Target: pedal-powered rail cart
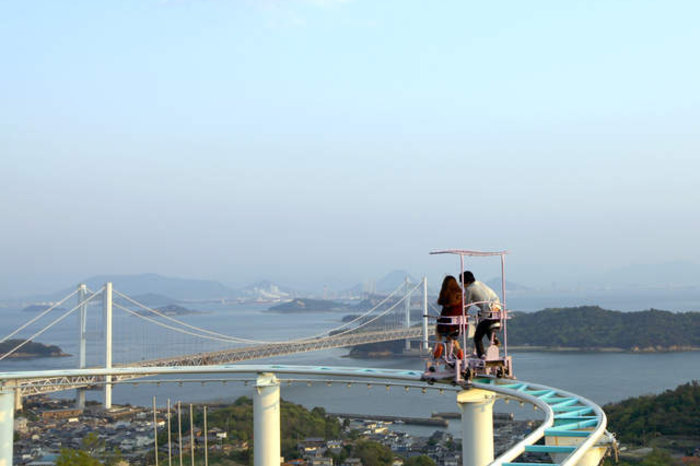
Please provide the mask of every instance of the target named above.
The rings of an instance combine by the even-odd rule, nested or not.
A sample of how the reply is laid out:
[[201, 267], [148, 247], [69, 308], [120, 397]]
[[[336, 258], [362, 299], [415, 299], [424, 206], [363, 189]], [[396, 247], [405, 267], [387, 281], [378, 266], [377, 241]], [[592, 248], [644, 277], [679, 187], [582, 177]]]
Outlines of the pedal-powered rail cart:
[[[466, 385], [474, 377], [486, 377], [513, 378], [512, 358], [508, 355], [507, 330], [508, 311], [506, 305], [505, 256], [508, 251], [499, 251], [491, 252], [450, 249], [433, 251], [429, 254], [450, 254], [459, 256], [460, 266], [459, 278], [465, 270], [465, 257], [500, 257], [501, 265], [501, 292], [500, 301], [465, 302], [465, 293], [462, 289], [462, 316], [440, 317], [440, 322], [458, 326], [459, 333], [446, 341], [437, 343], [446, 345], [439, 358], [429, 357], [427, 361], [423, 379], [430, 383], [450, 381], [454, 384]], [[490, 333], [490, 341], [482, 358], [471, 352], [473, 338], [477, 325], [484, 320], [488, 321], [488, 336]], [[461, 356], [456, 349], [455, 339], [461, 342], [463, 350]]]

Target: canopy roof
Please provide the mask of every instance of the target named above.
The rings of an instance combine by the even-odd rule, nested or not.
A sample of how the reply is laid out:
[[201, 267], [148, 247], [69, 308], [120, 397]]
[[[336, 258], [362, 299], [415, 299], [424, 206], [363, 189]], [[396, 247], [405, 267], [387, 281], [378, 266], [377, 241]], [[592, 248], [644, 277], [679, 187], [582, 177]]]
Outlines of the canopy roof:
[[444, 250], [435, 250], [430, 252], [430, 254], [454, 254], [464, 256], [478, 256], [482, 257], [489, 256], [501, 256], [508, 253], [508, 250], [500, 251], [476, 251], [457, 249], [446, 249]]

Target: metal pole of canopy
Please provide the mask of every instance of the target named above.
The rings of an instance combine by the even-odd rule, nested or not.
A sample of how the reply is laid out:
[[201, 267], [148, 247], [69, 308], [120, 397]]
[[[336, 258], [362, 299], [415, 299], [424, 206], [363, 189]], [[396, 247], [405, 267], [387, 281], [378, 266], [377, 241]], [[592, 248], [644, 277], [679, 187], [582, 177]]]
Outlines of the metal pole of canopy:
[[465, 359], [468, 353], [467, 348], [467, 340], [468, 328], [466, 316], [467, 316], [467, 312], [465, 300], [465, 295], [464, 278], [463, 274], [465, 269], [464, 260], [464, 255], [459, 253], [460, 259], [460, 269], [459, 273], [460, 281], [460, 285], [462, 288], [462, 316], [463, 318], [460, 324], [460, 329], [462, 333], [463, 344], [462, 347], [463, 355]]
[[501, 252], [501, 261], [502, 283], [502, 296], [503, 300], [502, 305], [501, 317], [503, 329], [504, 349], [504, 356], [508, 356], [507, 330], [507, 323], [506, 314], [507, 310], [506, 299], [506, 288], [505, 265], [505, 254]]
[[422, 324], [423, 334], [423, 351], [428, 352], [428, 295], [427, 280], [427, 276], [423, 276], [423, 320]]

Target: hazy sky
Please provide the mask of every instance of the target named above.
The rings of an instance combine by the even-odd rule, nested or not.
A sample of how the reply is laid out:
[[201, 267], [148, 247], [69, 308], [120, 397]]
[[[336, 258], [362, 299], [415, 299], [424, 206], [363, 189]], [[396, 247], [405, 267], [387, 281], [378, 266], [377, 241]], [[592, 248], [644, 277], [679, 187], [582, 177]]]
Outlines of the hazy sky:
[[700, 262], [700, 131], [700, 2], [644, 0], [427, 1], [264, 1], [224, 0], [18, 1], [0, 1], [0, 297], [53, 290], [94, 274], [155, 272], [167, 275], [216, 279], [235, 286], [263, 277], [291, 285], [354, 282], [382, 275], [392, 269], [407, 269], [416, 274], [450, 272], [455, 262], [426, 255], [433, 248], [509, 249], [512, 278], [530, 284], [627, 265], [682, 260]]

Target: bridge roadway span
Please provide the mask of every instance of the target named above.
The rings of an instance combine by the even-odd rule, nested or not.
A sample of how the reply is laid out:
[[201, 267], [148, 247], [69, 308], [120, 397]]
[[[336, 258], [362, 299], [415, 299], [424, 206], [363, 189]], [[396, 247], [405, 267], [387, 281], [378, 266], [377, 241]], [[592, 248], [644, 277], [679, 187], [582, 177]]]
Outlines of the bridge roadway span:
[[[420, 326], [409, 328], [351, 333], [339, 336], [333, 336], [311, 339], [234, 348], [225, 350], [141, 361], [125, 364], [119, 364], [114, 367], [176, 367], [217, 365], [314, 351], [411, 338], [418, 338], [422, 336], [422, 330]], [[39, 379], [18, 381], [16, 388], [19, 395], [24, 396], [50, 393], [65, 390], [67, 385], [73, 388], [88, 387], [102, 381], [102, 377], [90, 376], [82, 376], [54, 378], [44, 376]], [[121, 380], [138, 377], [139, 375], [122, 376]]]
[[[523, 439], [493, 461], [491, 465], [515, 466], [536, 463], [512, 463], [523, 452], [549, 454], [555, 462], [543, 464], [578, 465], [596, 465], [613, 440], [605, 430], [607, 421], [604, 412], [594, 403], [580, 396], [551, 387], [516, 380], [483, 378], [473, 380], [472, 387], [494, 393], [498, 397], [526, 402], [542, 410], [544, 414], [541, 424]], [[309, 375], [321, 381], [337, 378], [372, 381], [378, 384], [414, 386], [430, 389], [461, 391], [461, 388], [445, 384], [428, 385], [421, 381], [422, 371], [389, 369], [277, 365], [232, 365], [162, 367], [123, 367], [107, 369], [81, 369], [0, 373], [0, 392], [7, 393], [23, 381], [52, 380], [76, 381], [113, 376], [115, 381], [129, 378], [160, 375], [243, 373], [252, 374], [271, 373], [277, 375]], [[545, 444], [535, 444], [543, 437]], [[460, 393], [470, 393], [469, 389]]]

